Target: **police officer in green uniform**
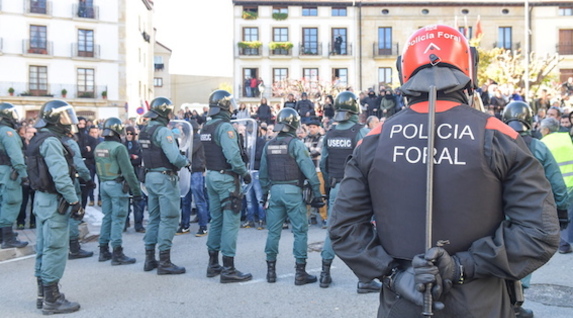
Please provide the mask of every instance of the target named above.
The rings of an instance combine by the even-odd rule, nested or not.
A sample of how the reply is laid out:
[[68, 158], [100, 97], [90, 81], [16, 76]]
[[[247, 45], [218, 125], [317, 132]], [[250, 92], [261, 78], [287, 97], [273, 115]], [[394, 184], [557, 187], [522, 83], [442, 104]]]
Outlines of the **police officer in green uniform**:
[[73, 156], [71, 148], [60, 139], [71, 132], [72, 125], [76, 125], [78, 121], [73, 107], [62, 100], [53, 100], [44, 104], [40, 110], [39, 119], [35, 126], [39, 131], [31, 140], [26, 152], [28, 173], [30, 177], [30, 187], [36, 191], [34, 205], [37, 226], [36, 233], [37, 237], [35, 275], [38, 279], [38, 291], [37, 308], [42, 309], [44, 314], [70, 313], [79, 310], [80, 306], [77, 302], [70, 302], [60, 293], [58, 284], [63, 275], [67, 259], [69, 234], [69, 217], [80, 219], [84, 216], [74, 185], [75, 171], [73, 164]]
[[[234, 109], [234, 100], [229, 92], [222, 90], [216, 90], [209, 96], [209, 110], [208, 114], [211, 118], [202, 128], [200, 137], [204, 147], [207, 171], [206, 180], [211, 218], [211, 229], [208, 235], [207, 245], [209, 256], [209, 263], [207, 271], [207, 277], [213, 277], [221, 274], [220, 283], [229, 283], [247, 281], [252, 279], [252, 274], [239, 272], [234, 266], [234, 259], [238, 232], [240, 225], [240, 214], [242, 199], [239, 177], [243, 176], [243, 181], [247, 184], [251, 182], [251, 177], [241, 157], [241, 150], [237, 132], [230, 123], [231, 115]], [[219, 265], [218, 256], [220, 250], [222, 254], [223, 266]]]
[[[141, 190], [132, 166], [126, 146], [121, 142], [121, 137], [124, 133], [124, 126], [119, 118], [111, 117], [104, 121], [102, 134], [104, 141], [98, 144], [95, 149], [95, 158], [97, 175], [100, 182], [100, 194], [102, 198], [102, 211], [104, 215], [99, 240], [100, 254], [99, 261], [106, 261], [111, 258], [111, 265], [133, 264], [136, 260], [125, 255], [122, 246], [122, 232], [124, 228], [129, 204], [130, 188], [133, 194], [134, 200], [138, 205], [141, 198]], [[108, 244], [111, 242], [113, 252], [110, 255]]]
[[[79, 178], [86, 180], [85, 186], [93, 189], [95, 188], [95, 184], [91, 178], [89, 170], [85, 164], [81, 154], [80, 148], [77, 142], [72, 138], [73, 134], [68, 134], [62, 137], [62, 141], [68, 145], [73, 152], [73, 162]], [[69, 235], [69, 248], [68, 259], [70, 260], [89, 257], [93, 256], [93, 252], [83, 250], [79, 242], [79, 225], [82, 221], [72, 218], [70, 220]], [[81, 186], [78, 178], [75, 178], [74, 183], [77, 196], [81, 199]]]
[[266, 216], [268, 233], [265, 249], [267, 265], [267, 282], [272, 283], [276, 282], [276, 263], [283, 223], [288, 215], [294, 237], [293, 251], [296, 263], [295, 285], [301, 285], [317, 282], [317, 277], [306, 272], [308, 220], [306, 206], [302, 194], [302, 189], [305, 179], [309, 180], [314, 196], [311, 206], [319, 208], [325, 205], [320, 190], [320, 182], [316, 173], [316, 167], [312, 160], [305, 144], [296, 137], [296, 132], [300, 125], [300, 117], [296, 110], [289, 108], [284, 108], [277, 114], [277, 123], [273, 130], [279, 134], [266, 144], [261, 159], [259, 176], [264, 200], [270, 195], [269, 205]]
[[28, 181], [24, 157], [22, 150], [23, 145], [20, 137], [15, 130], [18, 119], [18, 115], [13, 105], [9, 103], [1, 103], [0, 106], [0, 227], [1, 249], [17, 247], [15, 248], [21, 248], [27, 246], [29, 242], [22, 242], [17, 239], [12, 228], [20, 209], [22, 198], [22, 192], [21, 183]]
[[[140, 131], [139, 140], [142, 147], [143, 166], [146, 172], [145, 181], [145, 186], [148, 192], [148, 201], [149, 223], [144, 239], [146, 254], [144, 271], [150, 271], [157, 268], [157, 274], [180, 274], [185, 273], [185, 268], [177, 266], [171, 262], [170, 255], [173, 238], [176, 232], [180, 215], [180, 196], [178, 171], [183, 167], [191, 165], [189, 160], [179, 152], [179, 148], [171, 130], [166, 127], [168, 123], [174, 116], [174, 105], [170, 100], [164, 97], [157, 97], [150, 103], [151, 110], [143, 116], [150, 119], [149, 123]], [[155, 250], [157, 244], [159, 252], [159, 263], [155, 257]]]
[[[325, 176], [325, 182], [330, 185], [328, 214], [329, 216], [338, 192], [338, 186], [344, 175], [344, 169], [348, 156], [351, 155], [358, 142], [368, 133], [369, 129], [363, 125], [358, 123], [358, 115], [360, 112], [360, 106], [354, 93], [345, 90], [336, 96], [334, 105], [335, 115], [333, 119], [336, 123], [327, 133], [323, 140], [323, 150], [320, 165], [321, 170]], [[329, 287], [332, 280], [330, 273], [330, 267], [335, 256], [328, 233], [327, 233], [321, 254], [322, 258], [322, 269], [320, 277], [320, 287], [325, 288]], [[357, 289], [357, 293], [362, 293], [379, 292], [381, 288], [381, 283], [373, 280], [365, 282], [358, 282]]]

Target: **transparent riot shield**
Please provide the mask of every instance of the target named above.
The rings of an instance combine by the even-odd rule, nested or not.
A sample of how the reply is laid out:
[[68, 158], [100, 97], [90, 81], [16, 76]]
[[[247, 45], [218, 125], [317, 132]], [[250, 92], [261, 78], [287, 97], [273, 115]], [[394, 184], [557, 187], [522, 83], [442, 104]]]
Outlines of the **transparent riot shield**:
[[258, 130], [258, 124], [254, 119], [250, 118], [244, 119], [237, 119], [231, 120], [231, 122], [237, 131], [240, 139], [238, 140], [242, 143], [243, 153], [241, 154], [247, 166], [247, 170], [251, 171], [254, 170], [254, 166], [256, 149], [256, 145]]
[[[182, 120], [171, 120], [167, 126], [172, 132], [176, 140], [179, 147], [180, 152], [184, 155], [191, 161], [192, 157], [193, 145], [193, 132], [192, 125], [188, 121]], [[185, 197], [190, 190], [191, 174], [190, 170], [186, 168], [182, 168], [178, 173], [180, 180], [179, 179], [180, 193], [180, 197]]]

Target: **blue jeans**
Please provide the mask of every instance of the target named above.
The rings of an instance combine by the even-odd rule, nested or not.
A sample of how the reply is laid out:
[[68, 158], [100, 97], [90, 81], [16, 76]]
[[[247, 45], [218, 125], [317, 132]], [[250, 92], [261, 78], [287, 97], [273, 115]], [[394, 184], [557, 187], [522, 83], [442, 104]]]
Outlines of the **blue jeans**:
[[137, 204], [131, 200], [130, 201], [130, 208], [128, 209], [128, 213], [126, 218], [126, 222], [129, 222], [129, 218], [131, 213], [131, 207], [133, 207], [134, 223], [134, 227], [136, 231], [144, 228], [142, 223], [144, 218], [144, 211], [146, 204], [146, 195], [142, 193], [142, 200]]
[[198, 221], [200, 227], [206, 227], [209, 220], [209, 213], [205, 193], [205, 177], [203, 176], [203, 172], [192, 172], [190, 190], [183, 199], [182, 203], [181, 226], [186, 228], [190, 226], [191, 205], [192, 199], [195, 203], [196, 209], [197, 209]]
[[252, 171], [251, 174], [252, 178], [252, 182], [245, 189], [245, 195], [247, 203], [247, 211], [246, 220], [250, 222], [254, 222], [256, 217], [259, 221], [265, 221], [265, 212], [263, 207], [261, 203], [262, 199], [262, 190], [259, 179], [259, 171]]

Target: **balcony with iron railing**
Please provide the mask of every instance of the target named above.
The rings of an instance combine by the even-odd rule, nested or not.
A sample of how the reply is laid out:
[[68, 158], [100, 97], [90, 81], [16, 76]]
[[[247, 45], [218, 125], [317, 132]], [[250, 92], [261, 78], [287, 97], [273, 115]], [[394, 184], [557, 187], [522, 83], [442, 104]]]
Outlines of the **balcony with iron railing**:
[[520, 50], [521, 48], [521, 43], [519, 42], [494, 42], [493, 47], [494, 48], [502, 48], [508, 50]]
[[72, 43], [72, 57], [75, 58], [97, 59], [101, 58], [100, 57], [100, 45], [91, 45], [91, 47], [84, 45], [86, 44]]
[[287, 57], [291, 57], [292, 55], [292, 50], [293, 46], [294, 46], [292, 42], [284, 41], [277, 42], [273, 41], [271, 42], [270, 42], [268, 46], [269, 50], [269, 57], [275, 58]]
[[97, 6], [91, 6], [84, 4], [79, 3], [81, 4], [76, 4], [72, 5], [72, 16], [75, 18], [83, 19], [98, 20], [99, 18], [99, 7]]
[[262, 53], [262, 48], [258, 47], [260, 48], [238, 48], [238, 54], [243, 57], [248, 56], [256, 57], [260, 57]]
[[[0, 82], [0, 97], [4, 96], [33, 97], [45, 97], [54, 98], [52, 97], [71, 99], [79, 98], [96, 99], [105, 99], [102, 95], [103, 91], [107, 93], [107, 86], [105, 85], [88, 86], [71, 84], [55, 83], [42, 83], [20, 82]], [[11, 88], [14, 92], [10, 94]]]
[[373, 44], [373, 55], [375, 58], [377, 57], [381, 58], [397, 56], [400, 54], [399, 48], [399, 43], [395, 42], [390, 43], [376, 42], [374, 43]]
[[165, 66], [164, 63], [155, 63], [154, 66], [154, 70], [157, 71], [163, 71]]
[[24, 12], [27, 14], [42, 15], [51, 16], [52, 14], [52, 5], [51, 1], [41, 1], [29, 0], [25, 0], [24, 3]]
[[303, 58], [306, 57], [318, 57], [322, 56], [322, 43], [320, 42], [307, 42], [305, 43], [299, 43], [299, 57]]
[[43, 56], [47, 57], [53, 55], [53, 44], [51, 41], [33, 40], [23, 40], [23, 54], [31, 54], [37, 56]]
[[329, 57], [351, 57], [353, 53], [353, 47], [352, 43], [348, 43], [344, 42], [339, 46], [330, 42], [329, 43], [328, 45]]
[[[556, 52], [561, 55], [573, 55], [573, 43], [571, 42], [564, 42], [556, 45]], [[0, 50], [1, 52], [1, 47]]]

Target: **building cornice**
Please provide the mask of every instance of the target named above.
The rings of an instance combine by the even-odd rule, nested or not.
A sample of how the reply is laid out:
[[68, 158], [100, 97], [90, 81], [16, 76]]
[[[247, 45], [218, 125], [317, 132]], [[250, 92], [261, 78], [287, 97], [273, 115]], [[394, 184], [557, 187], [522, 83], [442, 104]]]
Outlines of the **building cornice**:
[[[376, 6], [393, 7], [398, 6], [402, 7], [407, 6], [422, 6], [433, 7], [456, 6], [498, 6], [513, 7], [511, 6], [523, 7], [525, 2], [522, 0], [507, 0], [503, 1], [491, 0], [480, 0], [452, 1], [444, 0], [440, 1], [414, 0], [407, 1], [401, 0], [388, 0], [384, 1], [376, 0], [360, 0], [352, 1], [346, 0], [308, 1], [300, 0], [233, 0], [233, 4], [237, 6], [260, 6], [264, 5], [281, 6], [305, 6], [309, 5], [316, 6]], [[573, 7], [573, 1], [569, 0], [554, 1], [540, 0], [529, 0], [529, 7], [540, 6], [550, 6]]]

